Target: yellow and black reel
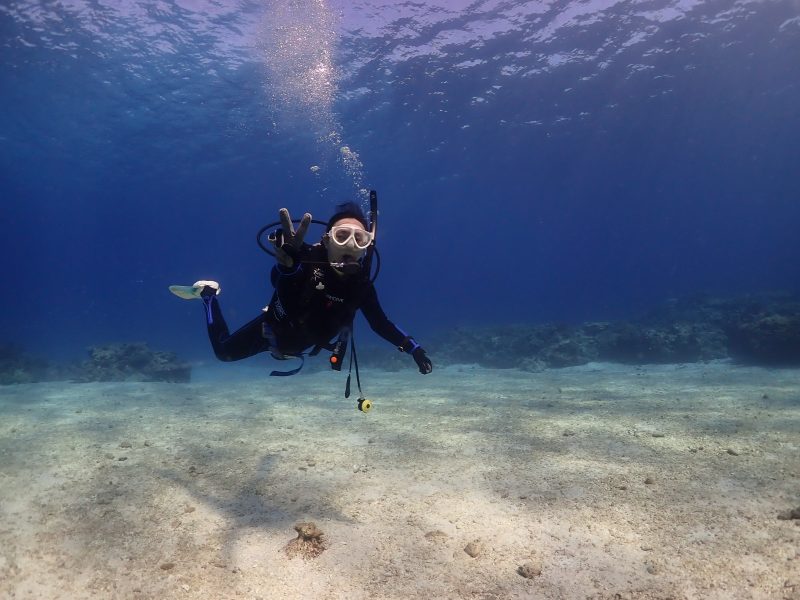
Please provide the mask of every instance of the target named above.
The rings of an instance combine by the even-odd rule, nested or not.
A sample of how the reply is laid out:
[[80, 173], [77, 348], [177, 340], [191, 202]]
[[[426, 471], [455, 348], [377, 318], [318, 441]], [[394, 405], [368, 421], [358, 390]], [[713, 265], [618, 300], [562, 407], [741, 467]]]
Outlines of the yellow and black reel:
[[370, 411], [372, 407], [372, 401], [362, 397], [358, 399], [358, 410], [365, 413]]

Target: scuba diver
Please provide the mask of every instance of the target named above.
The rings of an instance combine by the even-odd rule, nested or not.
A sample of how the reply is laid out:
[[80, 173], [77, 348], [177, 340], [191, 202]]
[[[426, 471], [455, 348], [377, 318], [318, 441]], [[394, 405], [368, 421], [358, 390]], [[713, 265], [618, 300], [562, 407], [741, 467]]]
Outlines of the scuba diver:
[[[329, 222], [314, 221], [306, 212], [295, 231], [288, 209], [282, 208], [279, 213], [281, 227], [267, 234], [272, 251], [262, 244], [261, 235], [276, 222], [259, 230], [258, 241], [262, 249], [277, 258], [270, 274], [274, 291], [270, 301], [259, 316], [231, 334], [225, 321], [217, 297], [221, 291], [218, 282], [202, 280], [191, 286], [170, 286], [170, 291], [184, 299], [201, 299], [204, 305], [209, 338], [216, 357], [223, 361], [235, 361], [268, 351], [276, 359], [304, 358], [304, 354], [315, 355], [323, 349], [333, 351], [330, 360], [332, 369], [339, 370], [349, 342], [351, 347], [350, 369], [355, 359], [357, 381], [358, 367], [352, 335], [353, 320], [357, 311], [361, 310], [373, 331], [405, 353], [410, 354], [422, 375], [432, 372], [432, 363], [425, 351], [414, 339], [391, 322], [380, 306], [370, 273], [375, 241], [377, 214], [377, 197], [372, 191], [369, 221], [357, 203], [351, 202], [338, 205]], [[311, 222], [326, 225], [326, 230], [320, 242], [310, 245], [303, 241]], [[286, 372], [274, 371], [270, 375], [293, 375], [303, 367]], [[345, 395], [349, 397], [349, 375]]]

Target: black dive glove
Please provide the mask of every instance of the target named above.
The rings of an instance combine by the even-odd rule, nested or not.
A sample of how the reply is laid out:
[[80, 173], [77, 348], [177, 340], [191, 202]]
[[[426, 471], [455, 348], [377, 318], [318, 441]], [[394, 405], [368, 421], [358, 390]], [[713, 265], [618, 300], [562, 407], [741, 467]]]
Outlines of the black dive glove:
[[279, 210], [279, 217], [283, 228], [278, 230], [269, 235], [268, 239], [275, 249], [275, 253], [278, 263], [287, 268], [291, 268], [297, 263], [302, 245], [312, 217], [309, 213], [305, 213], [296, 231], [295, 230], [289, 212], [285, 207]]
[[431, 373], [433, 368], [431, 360], [427, 356], [423, 348], [418, 346], [412, 351], [412, 356], [418, 366], [419, 370], [421, 374], [427, 374]]
[[398, 347], [401, 352], [410, 353], [414, 359], [418, 367], [421, 374], [427, 374], [432, 372], [432, 363], [426, 354], [424, 350], [411, 336], [407, 336]]

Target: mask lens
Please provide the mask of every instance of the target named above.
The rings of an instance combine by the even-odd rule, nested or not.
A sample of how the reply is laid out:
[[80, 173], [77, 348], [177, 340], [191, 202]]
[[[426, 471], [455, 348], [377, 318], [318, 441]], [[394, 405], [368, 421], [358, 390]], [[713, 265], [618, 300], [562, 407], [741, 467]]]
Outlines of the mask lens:
[[334, 241], [339, 244], [343, 245], [347, 242], [351, 235], [352, 229], [344, 227], [335, 227], [332, 231]]
[[356, 245], [360, 248], [365, 248], [369, 245], [371, 241], [371, 237], [370, 233], [364, 230], [358, 229], [354, 229], [354, 238]]

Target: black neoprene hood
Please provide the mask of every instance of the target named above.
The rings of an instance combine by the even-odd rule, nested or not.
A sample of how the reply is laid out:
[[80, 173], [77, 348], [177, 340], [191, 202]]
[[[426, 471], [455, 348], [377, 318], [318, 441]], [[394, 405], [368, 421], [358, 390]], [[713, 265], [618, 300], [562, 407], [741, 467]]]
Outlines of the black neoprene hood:
[[350, 201], [337, 205], [335, 212], [328, 221], [327, 230], [330, 230], [334, 223], [339, 220], [345, 218], [353, 218], [359, 221], [368, 232], [370, 228], [366, 218], [361, 208], [357, 203]]

